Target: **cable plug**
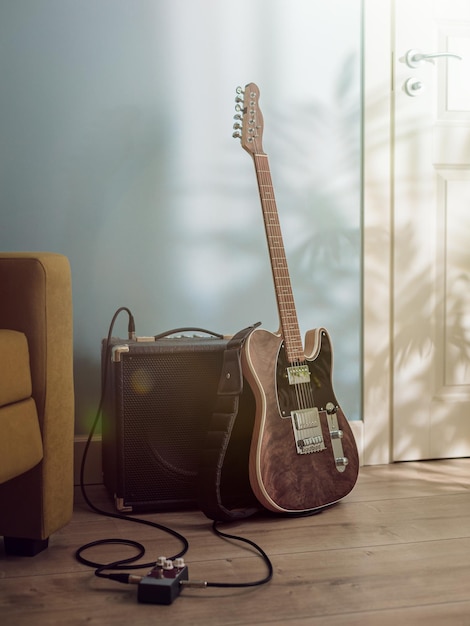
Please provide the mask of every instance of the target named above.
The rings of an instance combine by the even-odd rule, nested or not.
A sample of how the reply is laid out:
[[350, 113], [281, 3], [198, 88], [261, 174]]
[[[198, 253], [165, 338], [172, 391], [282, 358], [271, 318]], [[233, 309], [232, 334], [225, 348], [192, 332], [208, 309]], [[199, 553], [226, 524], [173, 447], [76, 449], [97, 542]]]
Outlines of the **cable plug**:
[[136, 341], [135, 323], [133, 315], [129, 312], [128, 335], [128, 339], [131, 341]]
[[138, 576], [132, 575], [125, 573], [113, 573], [105, 575], [105, 577], [111, 580], [125, 584], [138, 584], [142, 580], [143, 576]]

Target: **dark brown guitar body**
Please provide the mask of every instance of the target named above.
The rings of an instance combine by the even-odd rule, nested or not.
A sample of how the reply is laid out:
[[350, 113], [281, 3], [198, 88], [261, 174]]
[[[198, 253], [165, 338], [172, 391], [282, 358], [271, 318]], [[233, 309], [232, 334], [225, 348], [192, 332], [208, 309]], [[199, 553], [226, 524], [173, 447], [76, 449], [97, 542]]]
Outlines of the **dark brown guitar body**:
[[[256, 415], [250, 454], [250, 484], [258, 500], [269, 510], [287, 513], [298, 513], [321, 508], [337, 502], [351, 491], [357, 480], [359, 465], [356, 443], [347, 420], [337, 403], [332, 386], [332, 351], [329, 336], [325, 329], [310, 330], [306, 335], [305, 361], [310, 372], [310, 382], [301, 384], [310, 385], [321, 426], [324, 449], [308, 453], [299, 453], [297, 449], [291, 412], [298, 408], [296, 394], [287, 381], [286, 370], [287, 364], [282, 337], [262, 329], [255, 329], [244, 346], [243, 359], [244, 374], [252, 389], [256, 400]], [[327, 407], [334, 412], [341, 435], [340, 440], [346, 465], [337, 466], [329, 424]]]

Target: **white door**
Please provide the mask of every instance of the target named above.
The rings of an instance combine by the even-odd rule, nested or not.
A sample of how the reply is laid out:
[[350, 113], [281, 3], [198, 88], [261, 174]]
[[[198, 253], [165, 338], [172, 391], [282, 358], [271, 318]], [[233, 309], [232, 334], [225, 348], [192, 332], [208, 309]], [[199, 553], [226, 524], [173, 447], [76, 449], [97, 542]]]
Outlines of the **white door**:
[[[400, 460], [470, 456], [470, 0], [365, 0], [365, 206], [364, 239], [365, 243], [364, 306], [365, 366], [364, 421], [365, 463], [376, 463]], [[459, 55], [426, 57], [419, 56], [436, 54]]]
[[393, 203], [392, 286], [393, 354], [393, 460], [402, 460], [466, 456], [470, 455], [470, 0], [395, 0], [394, 80], [393, 110], [394, 114], [392, 173], [394, 182]]

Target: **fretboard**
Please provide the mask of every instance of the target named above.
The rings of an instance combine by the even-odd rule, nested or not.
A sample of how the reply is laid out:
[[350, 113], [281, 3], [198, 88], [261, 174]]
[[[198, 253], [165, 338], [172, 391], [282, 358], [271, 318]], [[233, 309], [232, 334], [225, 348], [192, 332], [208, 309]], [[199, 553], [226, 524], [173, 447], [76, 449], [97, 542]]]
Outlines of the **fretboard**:
[[267, 155], [263, 154], [253, 154], [257, 179], [270, 258], [282, 334], [284, 340], [288, 362], [292, 363], [303, 361], [304, 357], [302, 342], [297, 318], [288, 268], [276, 204]]

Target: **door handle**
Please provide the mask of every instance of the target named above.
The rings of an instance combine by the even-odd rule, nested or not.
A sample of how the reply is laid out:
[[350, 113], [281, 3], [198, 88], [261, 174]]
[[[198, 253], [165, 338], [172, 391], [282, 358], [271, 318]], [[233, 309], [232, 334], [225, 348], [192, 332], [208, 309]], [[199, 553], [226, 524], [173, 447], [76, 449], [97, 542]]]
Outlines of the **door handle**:
[[439, 53], [426, 54], [414, 49], [409, 49], [405, 56], [405, 60], [408, 66], [412, 68], [416, 68], [420, 66], [422, 62], [432, 59], [440, 57], [447, 57], [456, 58], [462, 61], [462, 57], [458, 55], [453, 53], [449, 53], [445, 52]]

